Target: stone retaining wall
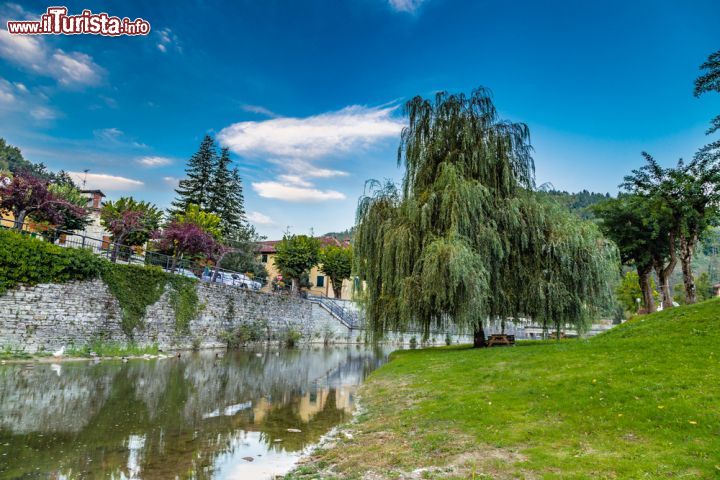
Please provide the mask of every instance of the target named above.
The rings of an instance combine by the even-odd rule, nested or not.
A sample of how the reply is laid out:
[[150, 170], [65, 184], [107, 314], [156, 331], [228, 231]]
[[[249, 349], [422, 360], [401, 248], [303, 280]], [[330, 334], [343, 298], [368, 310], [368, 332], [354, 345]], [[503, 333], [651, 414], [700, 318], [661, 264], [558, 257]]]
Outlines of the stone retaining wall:
[[[121, 327], [121, 312], [119, 304], [102, 280], [94, 280], [59, 284], [42, 284], [31, 287], [19, 287], [0, 296], [0, 347], [21, 348], [28, 352], [47, 351], [70, 345], [81, 346], [99, 338], [115, 342], [126, 342], [130, 340]], [[198, 299], [202, 307], [199, 317], [190, 323], [189, 334], [177, 334], [176, 329], [175, 313], [168, 300], [167, 290], [158, 302], [147, 308], [143, 329], [136, 329], [132, 339], [140, 345], [158, 344], [162, 349], [189, 348], [195, 343], [202, 348], [220, 347], [225, 345], [221, 335], [243, 323], [265, 322], [272, 336], [281, 336], [286, 329], [300, 330], [305, 340], [319, 340], [326, 326], [338, 322], [306, 300], [251, 291], [219, 284], [198, 283]]]

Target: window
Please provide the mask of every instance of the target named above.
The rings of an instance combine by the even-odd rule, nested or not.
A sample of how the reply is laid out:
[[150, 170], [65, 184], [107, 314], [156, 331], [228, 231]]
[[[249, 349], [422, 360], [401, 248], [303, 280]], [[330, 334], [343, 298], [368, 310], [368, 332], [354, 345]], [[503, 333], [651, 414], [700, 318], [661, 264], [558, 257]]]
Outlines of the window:
[[266, 254], [262, 254], [261, 258], [261, 262], [263, 263], [267, 263], [268, 257], [268, 255]]
[[319, 287], [324, 287], [324, 276], [318, 275], [317, 277], [316, 286]]

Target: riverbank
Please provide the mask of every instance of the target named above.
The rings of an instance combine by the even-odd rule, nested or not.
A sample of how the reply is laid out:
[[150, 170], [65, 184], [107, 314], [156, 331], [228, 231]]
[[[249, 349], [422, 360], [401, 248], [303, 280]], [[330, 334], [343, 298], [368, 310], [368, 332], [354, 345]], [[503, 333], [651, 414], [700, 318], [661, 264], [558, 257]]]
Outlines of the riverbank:
[[681, 307], [636, 319], [590, 340], [526, 343], [513, 348], [478, 350], [456, 347], [395, 352], [390, 363], [373, 373], [361, 390], [364, 411], [330, 442], [313, 453], [285, 479], [334, 478], [352, 479], [419, 478], [678, 478], [710, 478], [720, 474], [720, 360], [720, 299], [692, 306]]

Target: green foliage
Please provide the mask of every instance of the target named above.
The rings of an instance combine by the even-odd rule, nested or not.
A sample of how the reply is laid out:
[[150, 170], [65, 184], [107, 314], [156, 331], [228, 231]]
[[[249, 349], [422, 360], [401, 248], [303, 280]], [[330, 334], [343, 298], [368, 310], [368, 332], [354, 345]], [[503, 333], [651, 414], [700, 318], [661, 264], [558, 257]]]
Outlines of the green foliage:
[[331, 280], [335, 298], [341, 298], [342, 286], [343, 280], [351, 278], [353, 255], [351, 246], [344, 247], [333, 245], [328, 245], [320, 250], [319, 255], [319, 261], [321, 265], [321, 269]]
[[298, 283], [303, 274], [308, 272], [312, 267], [318, 264], [319, 258], [320, 242], [318, 239], [305, 235], [285, 235], [282, 240], [276, 246], [275, 264], [283, 276], [292, 279], [294, 284]]
[[177, 189], [175, 190], [177, 197], [172, 203], [172, 207], [169, 213], [173, 216], [185, 212], [190, 204], [198, 205], [203, 210], [207, 210], [209, 201], [209, 195], [212, 176], [218, 162], [217, 149], [214, 139], [209, 135], [205, 135], [200, 145], [199, 150], [189, 159], [186, 169], [186, 178], [180, 181]]
[[20, 149], [7, 143], [5, 139], [0, 137], [0, 171], [9, 171], [14, 173], [19, 171], [31, 169], [32, 163], [26, 160], [21, 153]]
[[252, 322], [243, 322], [234, 329], [221, 333], [221, 338], [226, 342], [229, 349], [239, 348], [249, 343], [268, 340], [268, 322], [264, 319], [260, 319]]
[[174, 218], [179, 224], [192, 223], [197, 225], [216, 239], [220, 239], [222, 236], [220, 225], [221, 223], [221, 219], [218, 215], [201, 210], [199, 206], [195, 204], [189, 204], [185, 211], [175, 215]]
[[125, 334], [132, 338], [135, 330], [144, 328], [142, 320], [145, 315], [147, 307], [157, 302], [163, 294], [169, 274], [164, 273], [161, 268], [118, 264], [110, 264], [103, 270], [103, 279], [111, 292], [119, 302], [122, 312], [122, 327]]
[[637, 269], [641, 292], [640, 298], [646, 311], [652, 312], [655, 308], [655, 303], [650, 284], [650, 276], [655, 265], [664, 263], [670, 252], [669, 248], [672, 244], [667, 225], [665, 211], [657, 202], [650, 198], [635, 194], [623, 194], [614, 199], [610, 199], [595, 205], [592, 210], [600, 220], [600, 228], [607, 237], [614, 241], [619, 250], [621, 260], [623, 264], [632, 265]]
[[[702, 75], [696, 79], [695, 84], [694, 95], [698, 97], [705, 93], [713, 92], [720, 93], [720, 49], [714, 53], [710, 54], [706, 62], [702, 64], [700, 68], [704, 71]], [[711, 120], [711, 126], [707, 133], [708, 135], [720, 130], [720, 115]]]
[[66, 356], [71, 357], [84, 357], [88, 358], [92, 357], [91, 353], [95, 354], [99, 357], [115, 357], [149, 355], [156, 355], [160, 352], [157, 344], [146, 346], [139, 346], [133, 342], [124, 343], [118, 342], [109, 342], [103, 339], [98, 338], [93, 340], [89, 343], [79, 347], [73, 346], [66, 351]]
[[[624, 312], [632, 314], [636, 313], [638, 309], [637, 299], [642, 299], [642, 294], [639, 282], [639, 275], [635, 272], [631, 271], [626, 273], [616, 289], [616, 296]], [[650, 278], [650, 287], [652, 291], [653, 298], [657, 301], [659, 301], [660, 296], [656, 288], [654, 280]]]
[[5, 345], [0, 352], [0, 360], [27, 360], [33, 358], [33, 355], [25, 351], [23, 347], [16, 347], [9, 345]]
[[398, 160], [406, 169], [401, 193], [393, 184], [371, 181], [358, 206], [355, 242], [355, 265], [361, 281], [367, 284], [363, 292], [367, 323], [375, 335], [416, 325], [427, 333], [433, 327], [442, 328], [448, 320], [465, 329], [479, 330], [487, 318], [513, 319], [523, 317], [558, 326], [570, 324], [582, 329], [599, 306], [606, 303], [611, 294], [612, 277], [617, 271], [615, 249], [590, 222], [584, 222], [557, 205], [532, 191], [534, 171], [527, 125], [500, 120], [488, 92], [479, 88], [470, 96], [439, 93], [434, 102], [417, 97], [405, 104], [409, 124], [403, 131]]
[[[152, 233], [159, 227], [162, 217], [162, 213], [154, 204], [143, 201], [138, 201], [131, 197], [122, 197], [115, 201], [107, 201], [103, 203], [100, 213], [102, 226], [113, 233], [113, 241], [130, 246], [143, 246], [150, 238]], [[127, 218], [133, 212], [138, 212], [138, 222], [123, 222], [123, 217]]]
[[169, 294], [169, 302], [175, 313], [175, 329], [177, 333], [184, 334], [188, 334], [190, 322], [194, 320], [198, 317], [204, 306], [200, 304], [197, 292], [197, 280], [183, 276], [167, 274], [167, 280], [171, 287]]
[[[65, 200], [72, 205], [86, 209], [87, 205], [87, 199], [80, 191], [80, 190], [71, 183], [55, 183], [50, 185], [48, 189], [56, 196]], [[81, 217], [74, 213], [69, 211], [65, 208], [61, 208], [64, 220], [60, 223], [56, 225], [56, 228], [64, 230], [83, 230], [91, 221], [88, 215]]]
[[[703, 301], [708, 300], [714, 297], [714, 290], [708, 272], [702, 272], [695, 280], [696, 293], [697, 297], [697, 301]], [[684, 283], [677, 283], [674, 288], [674, 301], [682, 305], [686, 304], [686, 297]]]
[[63, 248], [45, 241], [33, 238], [26, 234], [8, 230], [0, 230], [0, 294], [19, 284], [34, 285], [40, 283], [59, 283], [75, 280], [82, 280], [94, 278], [100, 275], [106, 262], [92, 254], [89, 250], [79, 249]]
[[212, 176], [209, 195], [208, 210], [218, 215], [221, 219], [221, 229], [225, 237], [235, 237], [242, 235], [247, 226], [247, 222], [245, 214], [242, 182], [237, 168], [230, 169], [231, 162], [228, 149], [223, 148]]
[[289, 326], [283, 333], [283, 342], [287, 348], [294, 348], [302, 338], [302, 333], [298, 330]]

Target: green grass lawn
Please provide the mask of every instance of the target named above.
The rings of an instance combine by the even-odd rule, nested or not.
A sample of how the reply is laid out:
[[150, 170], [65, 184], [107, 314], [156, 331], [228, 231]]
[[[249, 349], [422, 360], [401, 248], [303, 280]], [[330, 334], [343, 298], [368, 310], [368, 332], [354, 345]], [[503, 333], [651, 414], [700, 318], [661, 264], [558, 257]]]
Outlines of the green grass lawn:
[[555, 342], [526, 343], [513, 348], [474, 349], [449, 347], [397, 352], [391, 362], [374, 372], [361, 391], [364, 411], [349, 428], [352, 433], [317, 454], [287, 478], [720, 478], [720, 300], [714, 300], [638, 318], [592, 339]]

